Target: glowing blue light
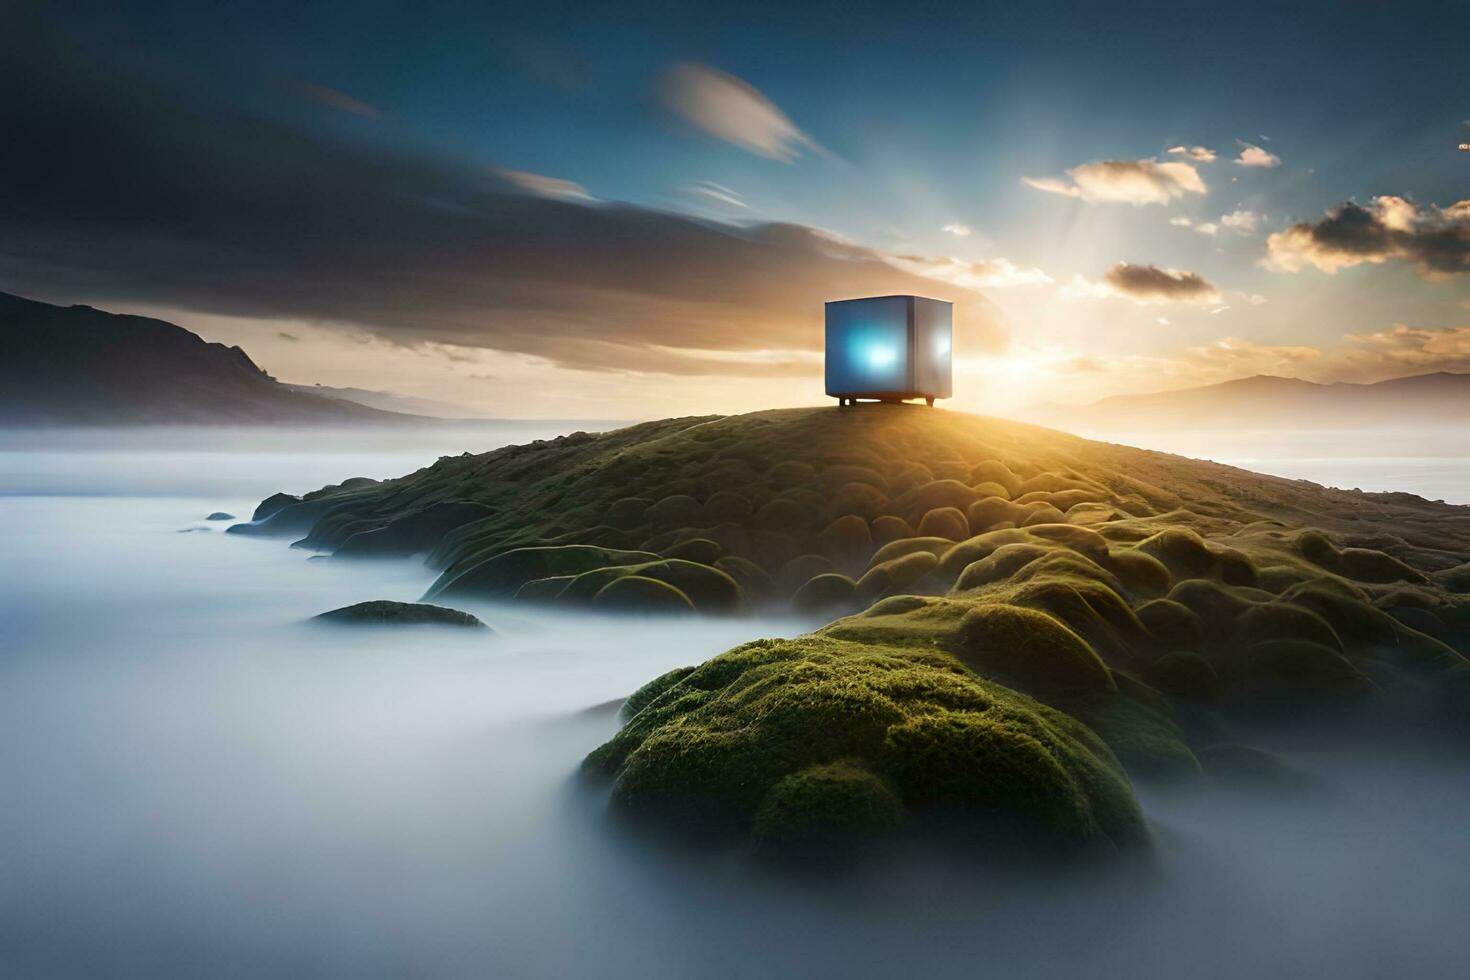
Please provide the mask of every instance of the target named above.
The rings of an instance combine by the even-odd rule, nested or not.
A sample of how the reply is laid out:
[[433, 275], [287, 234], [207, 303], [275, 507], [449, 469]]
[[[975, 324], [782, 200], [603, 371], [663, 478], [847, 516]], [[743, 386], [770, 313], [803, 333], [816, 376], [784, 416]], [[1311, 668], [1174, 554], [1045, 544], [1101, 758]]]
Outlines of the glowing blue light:
[[897, 359], [897, 353], [893, 348], [886, 346], [875, 346], [869, 348], [867, 352], [867, 360], [870, 367], [876, 369], [885, 368], [895, 363]]

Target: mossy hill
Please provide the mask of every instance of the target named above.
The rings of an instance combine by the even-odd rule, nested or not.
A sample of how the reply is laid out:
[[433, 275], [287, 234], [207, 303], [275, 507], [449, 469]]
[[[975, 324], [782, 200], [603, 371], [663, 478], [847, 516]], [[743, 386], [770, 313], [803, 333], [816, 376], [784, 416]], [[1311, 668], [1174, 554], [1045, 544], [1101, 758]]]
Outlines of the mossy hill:
[[441, 574], [426, 599], [487, 599], [688, 614], [795, 608], [828, 625], [797, 640], [759, 641], [654, 681], [629, 700], [627, 727], [587, 761], [589, 770], [613, 777], [614, 804], [637, 817], [769, 846], [869, 835], [932, 817], [1015, 827], [1050, 841], [1118, 846], [1144, 837], [1129, 777], [1191, 778], [1237, 749], [1220, 745], [1221, 718], [1267, 713], [1290, 718], [1350, 715], [1384, 695], [1423, 697], [1424, 712], [1463, 716], [1470, 693], [1470, 509], [1393, 494], [1334, 490], [1191, 459], [1084, 440], [1033, 426], [906, 406], [864, 406], [669, 420], [444, 459], [419, 472], [388, 482], [354, 480], [298, 498], [277, 494], [239, 532], [304, 534], [303, 545], [342, 556], [423, 554]]

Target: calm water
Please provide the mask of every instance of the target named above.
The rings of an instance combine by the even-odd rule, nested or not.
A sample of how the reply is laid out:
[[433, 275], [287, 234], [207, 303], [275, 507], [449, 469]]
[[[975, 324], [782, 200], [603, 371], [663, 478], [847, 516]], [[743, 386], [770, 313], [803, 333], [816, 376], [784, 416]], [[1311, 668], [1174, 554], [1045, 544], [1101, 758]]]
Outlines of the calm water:
[[[12, 446], [0, 454], [0, 974], [17, 977], [85, 976], [566, 977], [976, 976], [1279, 977], [1461, 976], [1470, 943], [1462, 924], [1470, 895], [1470, 760], [1445, 751], [1283, 744], [1286, 757], [1317, 776], [1315, 792], [1286, 798], [1212, 791], [1143, 794], [1159, 843], [1148, 857], [1110, 869], [1024, 875], [987, 873], [931, 855], [909, 855], [836, 880], [795, 879], [756, 870], [734, 855], [674, 855], [615, 833], [604, 820], [602, 796], [572, 778], [579, 759], [616, 727], [607, 705], [669, 667], [700, 661], [744, 639], [802, 630], [787, 621], [635, 622], [480, 608], [498, 635], [334, 629], [302, 623], [311, 614], [364, 598], [415, 598], [432, 576], [411, 562], [322, 562], [277, 541], [228, 536], [199, 519], [217, 509], [243, 515], [274, 489], [302, 490], [349, 475], [391, 476], [454, 450], [358, 437], [236, 445], [214, 433], [207, 441]], [[547, 434], [526, 427], [483, 436], [475, 448]]]

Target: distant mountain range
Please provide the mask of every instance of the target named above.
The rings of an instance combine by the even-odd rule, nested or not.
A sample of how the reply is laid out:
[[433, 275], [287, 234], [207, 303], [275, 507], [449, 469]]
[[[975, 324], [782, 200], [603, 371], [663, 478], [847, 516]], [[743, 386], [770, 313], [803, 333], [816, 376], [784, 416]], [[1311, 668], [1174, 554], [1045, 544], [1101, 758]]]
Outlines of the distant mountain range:
[[1150, 394], [1115, 396], [1080, 407], [1048, 406], [1029, 415], [1036, 421], [1065, 428], [1125, 431], [1180, 429], [1284, 429], [1428, 426], [1470, 422], [1470, 375], [1440, 372], [1366, 384], [1337, 383], [1321, 384], [1295, 379], [1261, 375], [1212, 385]]
[[444, 419], [469, 420], [487, 420], [485, 415], [465, 406], [441, 400], [370, 389], [288, 384], [288, 388], [302, 393], [350, 402], [385, 411]]
[[384, 410], [281, 383], [260, 369], [241, 348], [208, 342], [186, 329], [158, 319], [109, 313], [86, 306], [62, 307], [0, 293], [0, 425], [297, 424], [421, 424], [431, 421], [421, 416]]

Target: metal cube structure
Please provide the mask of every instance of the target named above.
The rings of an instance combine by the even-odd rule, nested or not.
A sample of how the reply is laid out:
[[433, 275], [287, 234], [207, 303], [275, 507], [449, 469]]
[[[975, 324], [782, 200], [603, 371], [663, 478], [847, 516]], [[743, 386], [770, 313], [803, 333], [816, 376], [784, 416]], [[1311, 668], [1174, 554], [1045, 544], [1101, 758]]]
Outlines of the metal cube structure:
[[895, 402], [922, 397], [931, 406], [936, 398], [952, 397], [952, 341], [953, 305], [949, 302], [911, 295], [897, 295], [832, 301], [825, 304], [825, 386], [827, 395], [838, 398], [841, 405], [853, 404], [857, 399]]

